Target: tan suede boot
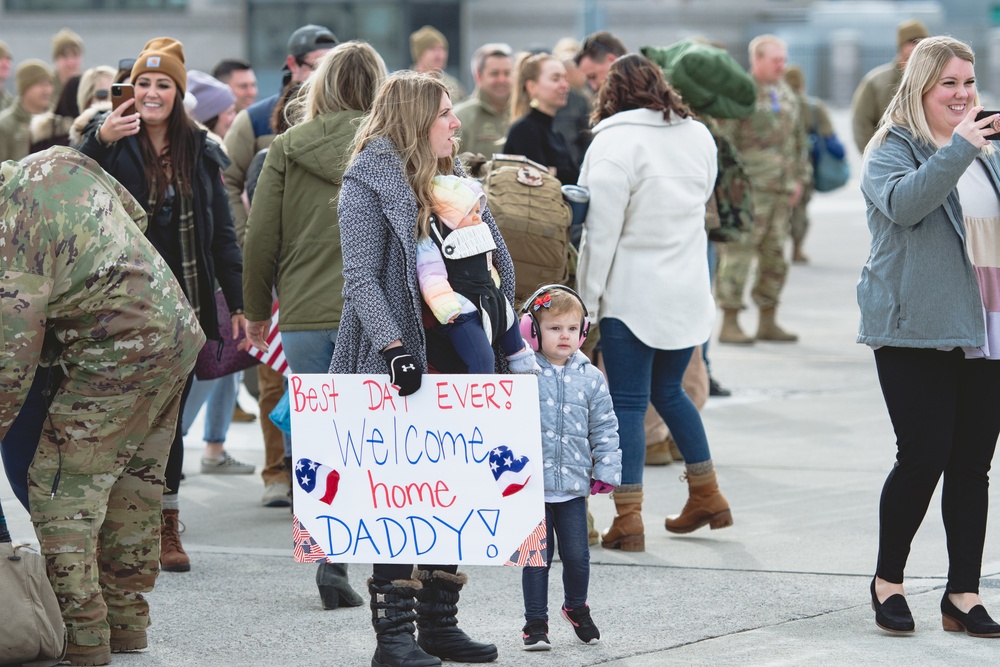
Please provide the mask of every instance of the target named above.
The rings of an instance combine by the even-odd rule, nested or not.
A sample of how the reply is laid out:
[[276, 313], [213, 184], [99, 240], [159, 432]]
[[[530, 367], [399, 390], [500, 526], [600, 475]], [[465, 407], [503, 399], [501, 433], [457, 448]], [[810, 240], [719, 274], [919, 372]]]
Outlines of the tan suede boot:
[[182, 546], [179, 535], [179, 510], [162, 510], [162, 518], [160, 552], [160, 567], [161, 571], [178, 572], [186, 572], [190, 570], [190, 560]]
[[715, 470], [703, 475], [685, 474], [689, 489], [689, 497], [680, 515], [669, 517], [664, 521], [666, 530], [673, 533], [689, 533], [708, 524], [712, 530], [734, 525], [728, 502], [719, 490]]
[[754, 343], [754, 339], [746, 335], [740, 328], [738, 321], [738, 317], [739, 309], [724, 308], [723, 311], [723, 321], [718, 340], [721, 343], [746, 345]]
[[609, 530], [604, 534], [601, 544], [603, 548], [616, 549], [632, 552], [644, 552], [644, 529], [641, 516], [641, 510], [643, 498], [642, 485], [638, 484], [625, 485], [629, 490], [623, 492], [619, 489], [611, 493], [616, 506], [616, 516]]
[[794, 342], [798, 340], [798, 336], [782, 329], [776, 322], [776, 308], [772, 306], [770, 307], [762, 307], [760, 310], [760, 317], [757, 335], [757, 340], [762, 340], [778, 342]]
[[660, 466], [672, 464], [673, 460], [668, 441], [672, 439], [668, 434], [667, 439], [659, 442], [646, 444], [646, 450], [645, 465], [650, 466]]

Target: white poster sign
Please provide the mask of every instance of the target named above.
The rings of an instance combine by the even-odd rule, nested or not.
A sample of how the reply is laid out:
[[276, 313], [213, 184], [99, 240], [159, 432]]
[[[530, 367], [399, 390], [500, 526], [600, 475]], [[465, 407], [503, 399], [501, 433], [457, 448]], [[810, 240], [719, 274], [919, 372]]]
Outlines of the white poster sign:
[[425, 375], [420, 391], [402, 398], [384, 375], [290, 375], [289, 388], [293, 442], [294, 554], [297, 561], [426, 563], [496, 565], [543, 565], [545, 543], [543, 485], [538, 388], [534, 375]]

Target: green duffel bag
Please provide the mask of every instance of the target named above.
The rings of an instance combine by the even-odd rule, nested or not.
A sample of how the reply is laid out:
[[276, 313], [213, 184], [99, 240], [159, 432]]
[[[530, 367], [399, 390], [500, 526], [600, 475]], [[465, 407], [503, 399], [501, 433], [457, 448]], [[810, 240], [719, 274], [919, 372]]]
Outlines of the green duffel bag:
[[715, 118], [742, 118], [752, 114], [756, 103], [756, 83], [750, 74], [725, 50], [698, 41], [687, 39], [667, 47], [641, 47], [641, 53], [661, 68], [668, 82], [681, 96], [684, 102], [699, 115], [706, 114]]

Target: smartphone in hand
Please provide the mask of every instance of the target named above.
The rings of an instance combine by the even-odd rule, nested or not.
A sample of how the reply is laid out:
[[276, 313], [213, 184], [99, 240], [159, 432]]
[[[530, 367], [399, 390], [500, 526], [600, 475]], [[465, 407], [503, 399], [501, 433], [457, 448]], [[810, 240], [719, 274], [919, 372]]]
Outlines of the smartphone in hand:
[[[992, 126], [994, 133], [985, 136], [986, 139], [991, 141], [1000, 140], [1000, 119], [998, 119], [993, 121]], [[994, 115], [1000, 114], [1000, 111], [994, 110], [984, 110], [977, 113], [976, 120], [978, 121]]]
[[[132, 84], [128, 83], [111, 84], [111, 96], [112, 108], [116, 109], [129, 99], [134, 99], [134, 88]], [[126, 113], [135, 113], [134, 108]]]

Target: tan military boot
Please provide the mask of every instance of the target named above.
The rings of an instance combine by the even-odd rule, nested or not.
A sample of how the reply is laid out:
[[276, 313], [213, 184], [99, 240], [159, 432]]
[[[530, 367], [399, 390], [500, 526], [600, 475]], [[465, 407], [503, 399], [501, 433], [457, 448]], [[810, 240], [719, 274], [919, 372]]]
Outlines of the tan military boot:
[[703, 475], [693, 475], [689, 473], [685, 475], [689, 489], [689, 497], [680, 515], [669, 517], [664, 521], [666, 530], [673, 533], [688, 533], [707, 525], [713, 530], [733, 525], [732, 515], [728, 503], [719, 490], [715, 470]]
[[738, 316], [739, 310], [727, 308], [723, 310], [723, 321], [719, 336], [719, 343], [746, 345], [754, 343], [754, 339], [746, 335], [740, 328], [738, 322]]
[[668, 441], [673, 439], [669, 434], [666, 439], [662, 441], [653, 443], [647, 443], [646, 448], [645, 465], [650, 466], [661, 466], [671, 464], [674, 460], [671, 453], [670, 445]]
[[762, 307], [760, 310], [760, 317], [757, 335], [757, 339], [761, 340], [777, 342], [797, 342], [798, 336], [782, 329], [776, 322], [776, 307]]
[[626, 485], [631, 490], [624, 492], [617, 490], [613, 492], [612, 497], [616, 506], [616, 516], [609, 530], [604, 534], [601, 544], [603, 548], [616, 549], [632, 552], [644, 552], [644, 527], [642, 522], [641, 513], [643, 494], [641, 484]]
[[809, 257], [803, 252], [801, 240], [793, 242], [792, 262], [796, 264], [809, 264]]
[[160, 567], [162, 571], [179, 572], [186, 572], [190, 570], [190, 560], [182, 546], [179, 535], [180, 529], [179, 510], [162, 510], [162, 518], [160, 552]]

